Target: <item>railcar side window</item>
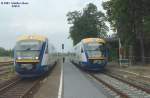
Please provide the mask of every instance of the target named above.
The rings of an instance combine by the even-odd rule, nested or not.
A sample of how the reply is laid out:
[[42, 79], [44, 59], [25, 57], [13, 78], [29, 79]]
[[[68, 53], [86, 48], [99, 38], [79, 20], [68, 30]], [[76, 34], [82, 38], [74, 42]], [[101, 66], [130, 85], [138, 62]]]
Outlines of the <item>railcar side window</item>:
[[45, 53], [48, 53], [48, 45], [47, 45]]
[[81, 49], [81, 53], [83, 53], [84, 52], [82, 47]]

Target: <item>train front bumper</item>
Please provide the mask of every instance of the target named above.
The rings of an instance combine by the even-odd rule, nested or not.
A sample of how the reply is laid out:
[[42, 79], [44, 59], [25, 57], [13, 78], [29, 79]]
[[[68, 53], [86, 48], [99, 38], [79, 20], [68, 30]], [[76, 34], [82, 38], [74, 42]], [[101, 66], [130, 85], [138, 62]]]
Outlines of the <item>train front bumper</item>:
[[98, 61], [93, 62], [87, 61], [89, 62], [81, 62], [82, 67], [88, 70], [99, 71], [104, 69], [106, 65], [107, 62], [106, 61], [100, 62], [96, 62]]
[[[22, 77], [30, 77], [39, 76], [45, 73], [48, 69], [48, 65], [44, 66], [41, 66], [41, 64], [36, 64], [34, 65], [30, 64], [30, 67], [25, 68], [21, 66], [23, 65], [21, 64], [16, 64], [15, 67], [16, 72]], [[31, 67], [32, 65], [32, 69]], [[28, 64], [28, 66], [29, 66], [29, 65]]]

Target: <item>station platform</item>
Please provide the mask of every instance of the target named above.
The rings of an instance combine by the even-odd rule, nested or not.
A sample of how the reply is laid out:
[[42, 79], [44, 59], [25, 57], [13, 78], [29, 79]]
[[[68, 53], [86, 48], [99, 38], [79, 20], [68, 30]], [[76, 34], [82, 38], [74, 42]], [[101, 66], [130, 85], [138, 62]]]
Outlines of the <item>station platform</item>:
[[63, 98], [108, 98], [101, 92], [100, 88], [95, 85], [93, 81], [92, 81], [87, 77], [84, 75], [82, 71], [81, 71], [77, 68], [71, 63], [68, 61], [67, 61], [63, 64], [64, 76], [64, 85]]
[[35, 93], [37, 94], [34, 94], [33, 98], [58, 98], [59, 83], [60, 82], [61, 68], [61, 64], [59, 61], [58, 63], [52, 71], [48, 77], [47, 77], [42, 81], [41, 82], [39, 90]]
[[[38, 91], [33, 97], [34, 98], [107, 98], [106, 95], [107, 94], [102, 92], [104, 91], [103, 88], [101, 86], [88, 77], [87, 76], [85, 73], [80, 70], [69, 61], [67, 58], [63, 64], [63, 61], [59, 61], [61, 62], [55, 67], [53, 71], [47, 78], [42, 81], [41, 82], [41, 86]], [[60, 85], [61, 81], [62, 83], [62, 88]], [[62, 80], [61, 78], [62, 76]]]

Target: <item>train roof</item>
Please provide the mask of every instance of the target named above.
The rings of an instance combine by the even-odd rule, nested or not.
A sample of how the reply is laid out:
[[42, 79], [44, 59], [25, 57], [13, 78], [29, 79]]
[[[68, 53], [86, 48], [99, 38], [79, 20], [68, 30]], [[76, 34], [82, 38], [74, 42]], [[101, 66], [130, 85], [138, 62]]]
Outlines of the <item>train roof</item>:
[[33, 40], [46, 41], [47, 37], [42, 35], [21, 35], [23, 36], [19, 36], [17, 39], [17, 41], [28, 40]]
[[86, 38], [82, 40], [83, 43], [87, 43], [96, 42], [102, 43], [106, 43], [107, 42], [103, 39], [99, 38]]

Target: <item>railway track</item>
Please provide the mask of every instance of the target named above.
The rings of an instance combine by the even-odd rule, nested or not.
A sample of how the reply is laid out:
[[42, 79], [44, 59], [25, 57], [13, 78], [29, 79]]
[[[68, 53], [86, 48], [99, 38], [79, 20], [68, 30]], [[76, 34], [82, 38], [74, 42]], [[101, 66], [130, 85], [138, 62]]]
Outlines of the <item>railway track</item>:
[[125, 71], [119, 70], [115, 69], [117, 70], [112, 69], [108, 69], [107, 72], [110, 74], [117, 76], [119, 78], [127, 80], [128, 82], [136, 84], [141, 86], [142, 87], [150, 90], [150, 78], [146, 77], [146, 76], [133, 73], [129, 72], [131, 73]]
[[150, 94], [147, 90], [147, 89], [142, 88], [136, 85], [134, 85], [130, 83], [126, 82], [123, 80], [111, 75], [100, 73], [102, 74], [93, 74], [89, 73], [88, 75], [96, 80], [100, 83], [102, 84], [103, 88], [107, 91], [109, 92], [106, 92], [113, 96], [113, 98], [150, 98]]
[[0, 75], [2, 75], [6, 74], [10, 72], [9, 70], [2, 70], [1, 72], [0, 70]]
[[7, 61], [5, 62], [0, 62], [0, 68], [2, 66], [9, 65], [14, 63], [14, 61]]
[[128, 98], [128, 96], [117, 89], [108, 83], [104, 81], [100, 78], [98, 77], [94, 74], [88, 71], [83, 69], [79, 66], [77, 66], [79, 65], [71, 61], [77, 68], [80, 68], [78, 69], [84, 73], [82, 74], [84, 74], [93, 80], [95, 80], [99, 83], [97, 84], [101, 84], [99, 85], [103, 88], [107, 95], [107, 97], [109, 93], [110, 96], [107, 98]]
[[33, 87], [35, 90], [36, 85], [37, 87], [40, 82], [40, 79], [30, 79], [32, 80], [27, 79], [29, 80], [25, 79], [27, 80], [22, 79], [18, 79], [14, 81], [8, 85], [7, 85], [0, 89], [0, 98], [28, 98], [33, 95], [31, 94], [34, 92]]
[[[117, 75], [103, 73], [99, 73], [99, 74], [89, 72], [85, 70], [84, 71], [86, 71], [85, 75], [86, 75], [93, 80], [96, 80], [104, 90], [104, 92], [108, 95], [110, 96], [107, 98], [150, 98], [150, 89], [145, 88], [142, 86], [133, 83], [118, 77]], [[77, 64], [72, 62], [74, 65], [82, 71], [83, 71]]]
[[13, 77], [8, 80], [4, 80], [0, 82], [0, 89], [4, 88], [5, 86], [10, 84], [18, 80], [18, 78], [19, 77], [15, 76]]
[[6, 62], [0, 62], [0, 75], [2, 75], [6, 74], [10, 72], [12, 68], [13, 67], [9, 65], [13, 64], [13, 61], [8, 61]]
[[6, 82], [0, 84], [0, 98], [32, 98], [33, 94], [37, 91], [40, 86], [42, 80], [52, 73], [52, 72], [56, 65], [54, 65], [49, 72], [42, 76], [42, 77], [26, 79], [22, 79], [18, 77], [14, 77], [13, 79], [9, 80]]

